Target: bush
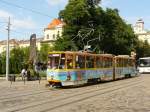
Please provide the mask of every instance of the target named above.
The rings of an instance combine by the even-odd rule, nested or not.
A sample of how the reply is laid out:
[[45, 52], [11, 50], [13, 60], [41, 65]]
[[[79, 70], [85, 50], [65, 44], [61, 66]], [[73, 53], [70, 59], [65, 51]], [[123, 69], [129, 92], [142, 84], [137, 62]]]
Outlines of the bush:
[[46, 71], [40, 71], [39, 74], [41, 77], [46, 77]]

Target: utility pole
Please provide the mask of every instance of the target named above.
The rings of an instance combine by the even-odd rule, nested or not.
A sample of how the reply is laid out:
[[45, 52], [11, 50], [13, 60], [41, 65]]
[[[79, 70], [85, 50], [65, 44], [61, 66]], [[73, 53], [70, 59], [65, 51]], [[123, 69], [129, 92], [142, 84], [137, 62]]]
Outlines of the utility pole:
[[8, 82], [9, 70], [9, 46], [10, 32], [10, 24], [11, 26], [10, 21], [10, 16], [8, 19], [8, 25], [6, 30], [8, 30], [8, 33], [7, 44], [6, 57], [6, 79]]

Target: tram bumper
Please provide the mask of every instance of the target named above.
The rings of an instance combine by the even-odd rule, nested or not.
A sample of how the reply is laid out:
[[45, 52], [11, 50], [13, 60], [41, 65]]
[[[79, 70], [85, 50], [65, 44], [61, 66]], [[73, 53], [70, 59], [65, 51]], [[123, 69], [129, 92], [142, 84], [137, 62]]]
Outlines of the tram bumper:
[[80, 80], [76, 81], [63, 81], [61, 82], [62, 86], [68, 86], [81, 85], [87, 83], [87, 80]]

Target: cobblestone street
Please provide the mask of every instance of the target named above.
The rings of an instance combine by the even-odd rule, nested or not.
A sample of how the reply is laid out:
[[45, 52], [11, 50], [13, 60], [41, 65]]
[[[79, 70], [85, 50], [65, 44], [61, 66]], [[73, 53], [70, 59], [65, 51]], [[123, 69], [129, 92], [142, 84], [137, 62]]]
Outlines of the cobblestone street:
[[45, 87], [46, 81], [42, 80], [40, 85], [38, 81], [30, 81], [25, 83], [25, 84], [21, 81], [17, 81], [12, 83], [1, 80], [0, 81], [0, 112], [150, 112], [150, 76], [149, 74], [145, 74], [137, 77], [121, 80], [111, 82], [95, 84], [96, 85], [91, 85], [79, 87], [69, 88], [61, 88], [57, 89], [51, 88], [47, 88]]

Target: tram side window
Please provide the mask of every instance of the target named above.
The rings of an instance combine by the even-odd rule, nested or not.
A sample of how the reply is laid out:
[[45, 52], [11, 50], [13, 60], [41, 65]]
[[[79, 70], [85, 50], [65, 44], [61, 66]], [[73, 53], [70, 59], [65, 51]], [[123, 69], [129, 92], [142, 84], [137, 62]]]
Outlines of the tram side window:
[[68, 54], [66, 55], [67, 59], [67, 69], [73, 69], [73, 55], [72, 54]]
[[128, 67], [128, 59], [125, 59], [125, 67]]
[[117, 65], [117, 67], [120, 67], [120, 59], [118, 58], [116, 59]]
[[123, 67], [123, 59], [122, 58], [118, 59], [120, 60], [120, 67]]
[[102, 68], [103, 66], [103, 62], [102, 57], [96, 57], [96, 67], [98, 68]]
[[123, 67], [127, 67], [125, 65], [125, 60], [127, 59], [123, 59]]
[[112, 60], [113, 62], [112, 58], [109, 58], [109, 63], [108, 61], [109, 67], [112, 67]]
[[64, 69], [65, 67], [65, 54], [61, 54], [60, 62], [59, 69]]
[[86, 67], [89, 68], [94, 68], [94, 56], [87, 56], [86, 59]]
[[123, 61], [120, 57], [119, 60], [119, 67], [122, 67], [123, 63], [122, 64]]
[[110, 66], [110, 62], [109, 58], [105, 57], [104, 60], [104, 68], [109, 68]]
[[108, 57], [106, 58], [105, 59], [105, 65], [104, 63], [105, 68], [109, 68], [112, 67], [112, 59]]
[[85, 68], [85, 56], [83, 55], [76, 55], [76, 68]]

